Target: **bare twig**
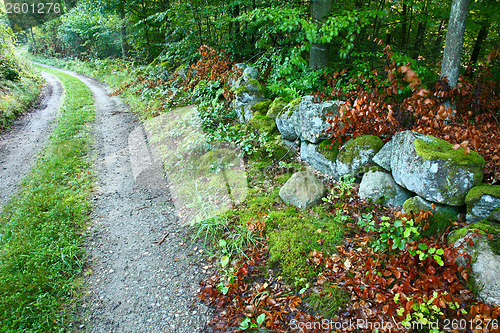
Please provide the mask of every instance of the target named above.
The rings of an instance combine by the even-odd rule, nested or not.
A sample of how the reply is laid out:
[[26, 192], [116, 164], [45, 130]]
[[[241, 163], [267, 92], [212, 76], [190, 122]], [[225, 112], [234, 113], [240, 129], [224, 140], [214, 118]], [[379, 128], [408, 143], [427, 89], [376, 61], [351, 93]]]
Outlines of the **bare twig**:
[[161, 245], [169, 235], [169, 233], [168, 233], [164, 235], [162, 239], [158, 242], [156, 243], [159, 245]]

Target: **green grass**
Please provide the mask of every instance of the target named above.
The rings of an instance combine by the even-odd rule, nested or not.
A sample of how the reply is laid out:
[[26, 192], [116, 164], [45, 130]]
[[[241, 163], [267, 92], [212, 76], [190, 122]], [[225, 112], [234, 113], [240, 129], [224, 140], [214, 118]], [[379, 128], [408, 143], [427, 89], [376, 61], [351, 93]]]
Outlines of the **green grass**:
[[91, 205], [89, 200], [92, 182], [91, 161], [88, 156], [92, 141], [90, 137], [88, 123], [94, 120], [93, 98], [90, 91], [81, 81], [55, 70], [46, 70], [59, 77], [65, 88], [65, 100], [58, 123], [47, 147], [28, 176], [23, 180], [18, 194], [11, 199], [0, 216], [0, 332], [63, 332], [69, 330], [69, 319], [75, 308], [75, 304], [79, 290], [80, 278], [85, 260], [85, 253], [82, 248], [84, 228], [86, 224]]
[[15, 81], [7, 80], [0, 78], [0, 130], [8, 128], [17, 116], [25, 112], [34, 101], [35, 101], [41, 90], [41, 77], [32, 73], [23, 72], [19, 80]]

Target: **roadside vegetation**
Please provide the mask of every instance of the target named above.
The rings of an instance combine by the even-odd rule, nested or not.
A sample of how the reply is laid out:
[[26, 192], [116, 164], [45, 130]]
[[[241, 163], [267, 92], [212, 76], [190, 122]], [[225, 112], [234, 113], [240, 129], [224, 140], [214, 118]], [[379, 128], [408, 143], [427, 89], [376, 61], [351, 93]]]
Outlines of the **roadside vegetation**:
[[[470, 5], [462, 57], [466, 63], [456, 86], [439, 74], [451, 2], [405, 1], [352, 1], [332, 3], [326, 14], [311, 18], [309, 4], [302, 1], [236, 1], [195, 2], [144, 2], [139, 12], [135, 2], [82, 1], [66, 15], [37, 28], [30, 46], [33, 59], [80, 72], [106, 81], [144, 121], [155, 119], [183, 106], [197, 104], [197, 112], [191, 121], [203, 129], [204, 142], [193, 140], [183, 146], [179, 145], [171, 155], [184, 157], [191, 150], [205, 157], [213, 175], [224, 174], [224, 158], [217, 158], [221, 143], [242, 153], [249, 190], [245, 201], [233, 201], [231, 207], [215, 216], [198, 219], [193, 226], [193, 239], [212, 251], [214, 275], [201, 283], [200, 298], [219, 311], [211, 324], [216, 331], [263, 330], [282, 332], [303, 327], [309, 332], [323, 332], [320, 322], [325, 319], [334, 324], [362, 320], [366, 323], [419, 323], [427, 332], [440, 333], [446, 323], [465, 323], [499, 324], [500, 309], [476, 301], [477, 286], [469, 281], [470, 267], [456, 265], [457, 250], [446, 243], [448, 232], [465, 224], [464, 219], [440, 221], [435, 228], [429, 228], [432, 210], [406, 216], [380, 205], [358, 199], [356, 179], [323, 179], [329, 191], [322, 204], [303, 212], [283, 204], [277, 191], [296, 172], [308, 168], [296, 156], [296, 148], [284, 145], [272, 118], [303, 95], [314, 95], [317, 101], [343, 100], [342, 114], [335, 118], [329, 131], [331, 142], [319, 147], [335, 155], [340, 145], [359, 135], [373, 134], [387, 141], [395, 133], [409, 129], [446, 139], [466, 154], [473, 148], [486, 160], [484, 183], [497, 185], [500, 178], [499, 116], [500, 102], [499, 10], [496, 2], [477, 1]], [[232, 87], [242, 72], [241, 63], [258, 69], [258, 88], [264, 100], [254, 106], [255, 120], [240, 124], [232, 104], [238, 92]], [[205, 184], [194, 193], [201, 205], [210, 181], [204, 178]], [[329, 51], [317, 54], [318, 45]], [[454, 110], [442, 106], [450, 100]], [[167, 134], [180, 135], [174, 127]], [[440, 319], [441, 327], [429, 326]]]
[[90, 200], [92, 177], [90, 150], [92, 143], [89, 124], [94, 118], [93, 98], [89, 89], [79, 80], [55, 70], [43, 69], [58, 77], [63, 84], [65, 91], [64, 102], [57, 126], [34, 168], [22, 182], [19, 191], [3, 208], [0, 221], [0, 332], [61, 332], [70, 329], [70, 316], [74, 313], [76, 302], [79, 298], [80, 285], [85, 262], [85, 255], [82, 244], [84, 240], [83, 236], [91, 205]]
[[42, 80], [39, 74], [35, 72], [31, 65], [27, 61], [17, 57], [14, 53], [14, 47], [12, 43], [13, 34], [11, 30], [3, 25], [0, 25], [0, 131], [8, 128], [13, 121], [21, 114], [26, 112], [35, 102], [41, 90], [41, 86]]

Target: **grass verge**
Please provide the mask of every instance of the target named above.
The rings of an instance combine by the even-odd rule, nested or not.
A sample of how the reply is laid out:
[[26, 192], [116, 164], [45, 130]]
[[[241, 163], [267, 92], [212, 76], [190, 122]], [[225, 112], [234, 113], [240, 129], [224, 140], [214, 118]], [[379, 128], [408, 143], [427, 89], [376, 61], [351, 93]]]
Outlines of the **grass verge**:
[[41, 90], [41, 77], [35, 73], [31, 67], [26, 64], [24, 70], [20, 75], [19, 79], [15, 80], [11, 80], [0, 78], [0, 130], [3, 129], [8, 128], [18, 115], [26, 112], [35, 101]]
[[75, 296], [78, 292], [85, 254], [81, 246], [83, 239], [83, 230], [87, 221], [90, 208], [90, 196], [92, 180], [91, 161], [88, 156], [92, 143], [89, 133], [88, 123], [94, 120], [93, 98], [90, 91], [81, 81], [59, 71], [43, 69], [60, 78], [65, 88], [65, 100], [58, 123], [47, 147], [28, 176], [22, 181], [20, 190], [4, 208], [0, 218], [0, 332], [62, 332], [68, 330], [69, 316], [75, 308]]

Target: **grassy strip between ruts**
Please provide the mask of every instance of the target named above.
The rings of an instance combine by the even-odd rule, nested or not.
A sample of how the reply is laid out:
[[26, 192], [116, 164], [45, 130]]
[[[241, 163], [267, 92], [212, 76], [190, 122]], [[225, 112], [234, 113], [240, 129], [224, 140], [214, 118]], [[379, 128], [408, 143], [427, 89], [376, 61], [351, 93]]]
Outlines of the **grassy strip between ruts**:
[[59, 71], [42, 69], [58, 77], [63, 83], [65, 90], [65, 100], [57, 126], [52, 135], [49, 143], [38, 160], [34, 168], [22, 182], [18, 194], [12, 198], [4, 208], [0, 218], [0, 332], [64, 332], [69, 330], [69, 315], [74, 311], [85, 259], [85, 253], [82, 247], [84, 230], [90, 209], [90, 195], [92, 184], [92, 161], [88, 156], [93, 142], [90, 133], [89, 123], [94, 120], [95, 110], [91, 92], [81, 81]]

